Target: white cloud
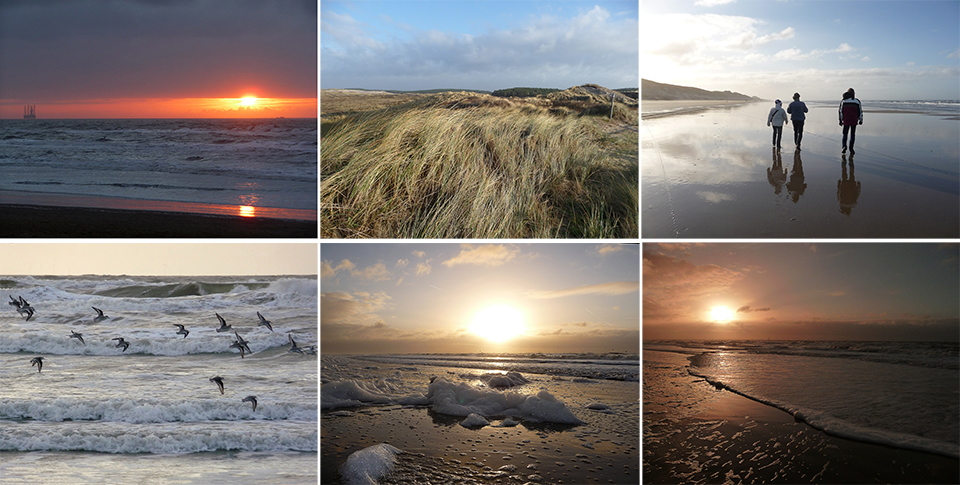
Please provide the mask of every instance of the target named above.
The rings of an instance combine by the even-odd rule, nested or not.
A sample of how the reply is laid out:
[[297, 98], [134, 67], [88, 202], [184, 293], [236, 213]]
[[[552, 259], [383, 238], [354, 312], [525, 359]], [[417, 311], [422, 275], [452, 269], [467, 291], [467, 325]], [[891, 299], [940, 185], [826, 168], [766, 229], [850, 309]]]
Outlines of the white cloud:
[[519, 248], [500, 245], [482, 245], [474, 247], [468, 244], [463, 244], [460, 254], [450, 259], [441, 263], [444, 265], [450, 267], [463, 264], [477, 265], [482, 266], [499, 266], [513, 259], [520, 252]]
[[640, 286], [639, 282], [623, 281], [621, 282], [614, 282], [591, 285], [586, 285], [562, 290], [548, 291], [535, 291], [529, 292], [527, 296], [537, 299], [545, 299], [565, 297], [569, 296], [593, 294], [620, 295], [632, 293], [639, 293]]
[[947, 58], [954, 59], [960, 59], [960, 48], [958, 48], [958, 49], [949, 54], [946, 55]]
[[737, 2], [734, 0], [699, 0], [694, 3], [695, 6], [713, 7], [719, 5], [724, 5]]
[[421, 276], [427, 274], [429, 274], [432, 270], [432, 266], [430, 266], [429, 261], [425, 263], [417, 263], [417, 267], [416, 272], [417, 276]]
[[612, 17], [606, 9], [595, 5], [591, 10], [569, 20], [546, 16], [530, 20], [521, 27], [488, 31], [473, 36], [437, 31], [411, 31], [411, 38], [374, 42], [363, 26], [348, 16], [324, 13], [320, 31], [335, 41], [335, 45], [321, 45], [321, 83], [326, 87], [373, 87], [403, 89], [449, 86], [489, 89], [524, 85], [564, 87], [591, 82], [619, 87], [637, 85], [638, 21], [636, 17]]
[[351, 270], [356, 266], [351, 261], [344, 259], [335, 267], [332, 266], [330, 261], [324, 260], [321, 263], [321, 278], [327, 278], [335, 276], [338, 271], [345, 270]]

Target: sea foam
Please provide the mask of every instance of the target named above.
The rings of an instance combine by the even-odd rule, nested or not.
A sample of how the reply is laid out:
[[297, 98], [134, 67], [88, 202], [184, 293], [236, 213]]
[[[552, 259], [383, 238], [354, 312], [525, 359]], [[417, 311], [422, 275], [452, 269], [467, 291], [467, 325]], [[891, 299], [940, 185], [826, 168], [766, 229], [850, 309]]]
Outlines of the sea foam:
[[348, 485], [376, 485], [378, 478], [390, 472], [396, 463], [396, 455], [403, 451], [388, 444], [377, 444], [352, 453], [340, 468], [340, 475]]

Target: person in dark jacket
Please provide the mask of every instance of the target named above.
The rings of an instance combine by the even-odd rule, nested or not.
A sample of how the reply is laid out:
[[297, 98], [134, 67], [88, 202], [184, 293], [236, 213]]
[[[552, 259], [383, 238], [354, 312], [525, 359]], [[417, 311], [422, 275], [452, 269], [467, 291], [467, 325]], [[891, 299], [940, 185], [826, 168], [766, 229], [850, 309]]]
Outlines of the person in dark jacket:
[[843, 95], [843, 99], [840, 104], [839, 109], [839, 124], [843, 127], [842, 148], [842, 153], [846, 153], [848, 132], [850, 133], [850, 142], [849, 146], [851, 155], [855, 153], [854, 146], [857, 125], [862, 125], [863, 121], [863, 112], [860, 100], [856, 98], [854, 89], [850, 87]]
[[803, 128], [805, 120], [805, 113], [809, 111], [804, 102], [800, 102], [800, 93], [795, 93], [793, 96], [794, 101], [790, 103], [786, 111], [790, 114], [794, 129], [794, 139], [797, 150], [800, 150], [803, 132]]

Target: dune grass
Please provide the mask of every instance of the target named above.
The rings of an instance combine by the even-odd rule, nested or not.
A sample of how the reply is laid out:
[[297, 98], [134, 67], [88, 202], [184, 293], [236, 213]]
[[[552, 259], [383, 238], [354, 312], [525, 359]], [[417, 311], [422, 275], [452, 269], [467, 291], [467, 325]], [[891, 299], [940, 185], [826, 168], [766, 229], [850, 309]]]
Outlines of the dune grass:
[[399, 107], [347, 116], [326, 128], [321, 139], [321, 237], [330, 238], [638, 238], [638, 166], [635, 142], [626, 150], [600, 128], [602, 117], [559, 116], [542, 107], [519, 104], [504, 106], [449, 109], [458, 103], [417, 102]]

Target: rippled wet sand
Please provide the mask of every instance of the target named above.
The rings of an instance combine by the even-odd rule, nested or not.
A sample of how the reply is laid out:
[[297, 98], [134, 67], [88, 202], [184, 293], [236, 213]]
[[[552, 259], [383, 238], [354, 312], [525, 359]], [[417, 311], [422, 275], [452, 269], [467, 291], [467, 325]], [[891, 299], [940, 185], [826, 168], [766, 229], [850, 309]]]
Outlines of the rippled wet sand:
[[642, 238], [704, 237], [717, 238], [841, 237], [862, 238], [960, 237], [960, 147], [957, 143], [960, 121], [939, 116], [906, 113], [866, 112], [856, 135], [856, 155], [841, 154], [841, 133], [835, 107], [811, 105], [800, 152], [795, 151], [792, 124], [784, 127], [781, 151], [771, 148], [772, 129], [766, 126], [768, 103], [753, 103], [734, 107], [718, 107], [697, 112], [643, 120], [641, 131]]
[[680, 353], [645, 351], [643, 366], [643, 483], [957, 483], [960, 467], [957, 460], [928, 454], [845, 440], [824, 434], [796, 420], [789, 414], [724, 390], [717, 389], [702, 379], [686, 372], [687, 356]]
[[[465, 418], [437, 413], [426, 407], [374, 406], [359, 408], [344, 408], [321, 412], [321, 483], [340, 483], [338, 469], [351, 453], [372, 445], [386, 443], [401, 449], [396, 468], [377, 482], [381, 484], [420, 483], [485, 483], [522, 484], [527, 482], [576, 484], [585, 483], [637, 484], [640, 479], [639, 454], [639, 409], [638, 382], [586, 379], [576, 382], [570, 377], [524, 374], [532, 383], [516, 390], [528, 394], [544, 387], [586, 424], [578, 426], [537, 423], [525, 420], [513, 427], [465, 428], [459, 424]], [[471, 369], [419, 366], [416, 371], [405, 371], [404, 380], [421, 382], [424, 393], [430, 375], [460, 375]], [[394, 375], [398, 367], [379, 363], [377, 368], [363, 370], [370, 377]], [[587, 404], [600, 402], [610, 406], [609, 412], [587, 409]], [[492, 424], [498, 424], [502, 419], [488, 416]], [[417, 385], [408, 382], [404, 387]]]

